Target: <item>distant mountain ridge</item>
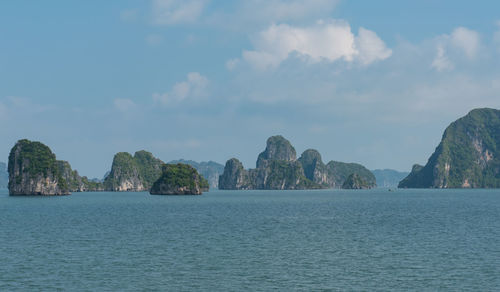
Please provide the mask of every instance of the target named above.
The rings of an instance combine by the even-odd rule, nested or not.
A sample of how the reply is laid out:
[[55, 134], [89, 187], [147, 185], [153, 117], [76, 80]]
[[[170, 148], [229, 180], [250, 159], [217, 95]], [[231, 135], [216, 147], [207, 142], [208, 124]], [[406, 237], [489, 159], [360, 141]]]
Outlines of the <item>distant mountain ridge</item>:
[[374, 174], [377, 184], [378, 187], [395, 188], [398, 186], [399, 182], [407, 176], [408, 176], [409, 172], [402, 172], [391, 169], [376, 169], [370, 171]]
[[465, 116], [450, 124], [446, 129], [439, 144], [425, 166], [414, 165], [411, 173], [399, 183], [399, 187], [404, 188], [500, 188], [500, 111], [495, 109], [483, 108], [472, 110]]

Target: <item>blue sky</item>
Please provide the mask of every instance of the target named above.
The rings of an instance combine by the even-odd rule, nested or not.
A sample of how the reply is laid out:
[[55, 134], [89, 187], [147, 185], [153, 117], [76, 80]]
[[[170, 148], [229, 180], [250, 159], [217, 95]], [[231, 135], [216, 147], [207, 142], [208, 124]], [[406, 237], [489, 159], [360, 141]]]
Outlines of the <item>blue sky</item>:
[[1, 1], [0, 6], [0, 152], [6, 162], [10, 149], [18, 139], [25, 138], [42, 141], [51, 147], [59, 159], [67, 160], [83, 175], [100, 178], [109, 169], [115, 152], [147, 149], [165, 161], [175, 159], [212, 160], [222, 163], [232, 157], [239, 157], [246, 167], [254, 167], [257, 154], [264, 149], [266, 137], [280, 133], [290, 140], [299, 154], [308, 148], [318, 148], [325, 162], [332, 160], [361, 163], [370, 168], [391, 168], [408, 171], [414, 163], [424, 164], [437, 145], [447, 125], [473, 108], [482, 107], [500, 108], [500, 6], [497, 1], [386, 1], [270, 0], [226, 1], [204, 0], [124, 1]]

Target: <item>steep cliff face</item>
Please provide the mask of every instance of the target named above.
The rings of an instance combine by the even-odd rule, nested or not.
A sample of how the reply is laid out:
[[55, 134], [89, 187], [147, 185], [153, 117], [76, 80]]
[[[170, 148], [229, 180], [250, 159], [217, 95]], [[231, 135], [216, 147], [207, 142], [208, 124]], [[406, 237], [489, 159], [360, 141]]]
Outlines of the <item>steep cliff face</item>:
[[313, 149], [309, 149], [304, 151], [299, 159], [299, 161], [303, 167], [305, 176], [310, 180], [316, 183], [325, 187], [335, 187], [335, 182], [332, 176], [330, 175], [326, 166], [323, 162], [320, 154], [317, 150]]
[[58, 167], [58, 163], [55, 156], [52, 152], [49, 147], [39, 142], [34, 142], [24, 139], [18, 141], [11, 150], [9, 157], [8, 167], [9, 177], [9, 191], [10, 195], [43, 195], [47, 196], [56, 195], [69, 195], [70, 191], [67, 182], [62, 176]]
[[143, 150], [135, 153], [134, 156], [125, 152], [121, 152], [116, 154], [113, 160], [111, 171], [104, 181], [104, 186], [107, 191], [145, 191], [150, 189], [152, 185], [161, 175], [161, 169], [163, 162], [155, 157], [149, 152]]
[[162, 173], [159, 179], [155, 181], [150, 191], [151, 194], [158, 195], [201, 195], [203, 191], [208, 191], [209, 186], [207, 181], [199, 174], [195, 168], [189, 165], [179, 163], [177, 164], [165, 164], [162, 168]]
[[365, 181], [370, 188], [376, 187], [376, 181], [375, 177], [372, 172], [362, 165], [355, 163], [347, 163], [335, 161], [330, 161], [326, 166], [333, 182], [332, 186], [337, 188], [342, 186], [347, 179], [351, 174], [356, 174]]
[[269, 160], [264, 164], [267, 166], [261, 168], [251, 169], [249, 172], [250, 179], [253, 189], [278, 190], [314, 189], [321, 188], [321, 186], [306, 178], [301, 164], [297, 161]]
[[278, 134], [277, 136], [269, 137], [266, 143], [266, 148], [263, 152], [259, 154], [256, 165], [257, 168], [263, 168], [267, 166], [268, 162], [277, 160], [280, 161], [289, 161], [291, 162], [296, 160], [296, 152], [294, 148], [288, 140]]
[[253, 189], [253, 186], [251, 182], [249, 177], [249, 173], [245, 170], [241, 162], [237, 158], [232, 158], [227, 161], [222, 175], [220, 175], [218, 182], [218, 188], [224, 190], [240, 190]]
[[220, 175], [224, 172], [224, 167], [225, 166], [213, 161], [203, 162], [198, 162], [190, 160], [185, 160], [182, 159], [178, 160], [174, 160], [169, 162], [169, 164], [175, 164], [180, 163], [187, 164], [192, 166], [209, 182], [210, 188], [218, 188], [219, 179]]
[[424, 167], [415, 166], [410, 174], [400, 182], [399, 187], [404, 188], [500, 188], [500, 110], [484, 108], [473, 110], [447, 127], [440, 143]]

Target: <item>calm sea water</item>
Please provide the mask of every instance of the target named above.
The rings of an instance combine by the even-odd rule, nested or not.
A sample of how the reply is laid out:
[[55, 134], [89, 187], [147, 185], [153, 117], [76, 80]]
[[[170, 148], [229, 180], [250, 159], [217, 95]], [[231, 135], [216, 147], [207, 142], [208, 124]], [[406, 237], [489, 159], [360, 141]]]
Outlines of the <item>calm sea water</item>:
[[367, 291], [408, 290], [456, 290], [500, 291], [500, 190], [399, 190], [389, 193], [386, 188], [366, 191], [213, 191], [200, 196], [152, 196], [147, 193], [78, 193], [64, 197], [9, 197], [6, 190], [0, 190], [0, 291], [15, 290], [80, 290], [97, 291], [176, 290], [230, 291], [239, 290], [363, 290]]

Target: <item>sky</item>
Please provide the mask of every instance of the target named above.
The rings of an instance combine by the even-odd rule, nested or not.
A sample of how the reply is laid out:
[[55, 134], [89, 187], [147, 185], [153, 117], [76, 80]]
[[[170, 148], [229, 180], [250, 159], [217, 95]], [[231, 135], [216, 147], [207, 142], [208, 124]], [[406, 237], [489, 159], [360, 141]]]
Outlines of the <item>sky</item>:
[[437, 146], [446, 126], [472, 109], [482, 107], [500, 108], [500, 1], [448, 1], [272, 0], [223, 1], [209, 0], [157, 0], [49, 1], [0, 1], [0, 161], [7, 161], [10, 150], [17, 140], [24, 138], [44, 142], [61, 159], [66, 160], [83, 175], [100, 178], [110, 169], [114, 153], [122, 151], [133, 152], [144, 149], [165, 161], [183, 158], [201, 161], [211, 160], [224, 164], [227, 159], [237, 156], [247, 169], [253, 167], [269, 136], [280, 134], [291, 141], [299, 154], [309, 148], [318, 149], [325, 163], [331, 160], [361, 163], [370, 169], [385, 168], [407, 171], [416, 163], [424, 164]]

